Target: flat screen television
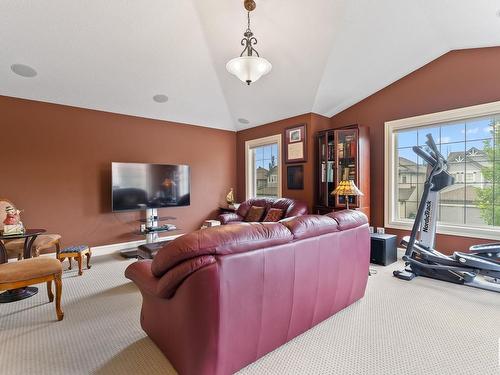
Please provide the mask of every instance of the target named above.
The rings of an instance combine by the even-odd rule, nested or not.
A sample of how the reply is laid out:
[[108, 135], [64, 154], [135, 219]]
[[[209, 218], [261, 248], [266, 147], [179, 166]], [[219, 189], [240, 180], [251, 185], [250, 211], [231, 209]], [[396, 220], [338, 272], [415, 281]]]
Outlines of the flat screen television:
[[190, 167], [187, 165], [173, 165], [153, 164], [112, 162], [112, 211], [144, 210], [150, 208], [158, 208], [182, 206], [186, 206], [190, 205]]

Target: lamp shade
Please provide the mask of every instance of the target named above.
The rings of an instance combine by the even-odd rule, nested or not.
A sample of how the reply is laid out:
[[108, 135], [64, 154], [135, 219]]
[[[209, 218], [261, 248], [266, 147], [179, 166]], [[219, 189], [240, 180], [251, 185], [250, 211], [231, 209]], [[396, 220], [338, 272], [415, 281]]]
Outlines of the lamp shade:
[[339, 184], [334, 191], [331, 192], [331, 195], [335, 195], [354, 196], [363, 196], [364, 194], [360, 191], [352, 180], [342, 180]]
[[249, 84], [256, 81], [264, 75], [269, 73], [271, 71], [272, 67], [271, 63], [264, 58], [256, 56], [242, 56], [230, 60], [226, 65], [226, 68], [228, 72], [234, 75], [242, 81]]

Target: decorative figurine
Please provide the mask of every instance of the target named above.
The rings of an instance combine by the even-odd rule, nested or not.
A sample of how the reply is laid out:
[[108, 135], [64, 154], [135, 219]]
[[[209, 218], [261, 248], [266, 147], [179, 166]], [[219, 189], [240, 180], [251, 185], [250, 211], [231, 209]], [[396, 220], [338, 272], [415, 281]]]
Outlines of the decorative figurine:
[[235, 203], [233, 188], [232, 187], [226, 197], [226, 201], [228, 205], [229, 208], [232, 209], [237, 210], [240, 205], [239, 203]]
[[235, 201], [233, 189], [232, 187], [226, 197], [226, 201], [229, 206], [233, 205]]
[[20, 234], [24, 233], [24, 227], [20, 219], [20, 211], [11, 206], [7, 206], [5, 210], [6, 210], [6, 217], [2, 224], [4, 224], [3, 233], [5, 235], [13, 235]]

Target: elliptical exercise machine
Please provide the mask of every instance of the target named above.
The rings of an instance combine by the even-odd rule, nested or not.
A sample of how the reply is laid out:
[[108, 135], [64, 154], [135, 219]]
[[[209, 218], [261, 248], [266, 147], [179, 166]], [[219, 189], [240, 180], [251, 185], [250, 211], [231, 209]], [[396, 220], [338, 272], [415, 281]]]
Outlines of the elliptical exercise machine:
[[411, 280], [416, 276], [423, 276], [497, 292], [500, 292], [500, 243], [477, 245], [470, 247], [470, 253], [455, 252], [452, 256], [447, 256], [434, 249], [437, 220], [437, 212], [439, 205], [439, 192], [445, 188], [454, 184], [454, 178], [447, 171], [447, 162], [443, 156], [438, 150], [431, 134], [428, 134], [426, 143], [430, 151], [425, 150], [420, 146], [414, 146], [412, 150], [428, 164], [423, 194], [417, 212], [411, 235], [403, 238], [401, 244], [406, 250], [403, 259], [407, 268], [401, 271], [393, 271], [394, 276], [404, 280]]

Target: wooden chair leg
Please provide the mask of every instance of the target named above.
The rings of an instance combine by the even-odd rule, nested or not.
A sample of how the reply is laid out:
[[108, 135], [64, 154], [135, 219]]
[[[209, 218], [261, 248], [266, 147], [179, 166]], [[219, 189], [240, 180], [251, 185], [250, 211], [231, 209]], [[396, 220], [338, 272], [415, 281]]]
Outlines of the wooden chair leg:
[[90, 269], [91, 267], [90, 263], [91, 255], [92, 255], [90, 249], [88, 253], [86, 253], [87, 261], [87, 269]]
[[52, 291], [52, 281], [48, 281], [46, 282], [47, 286], [47, 290], [49, 302], [53, 302], [54, 298], [54, 295]]
[[69, 270], [73, 269], [72, 268], [72, 257], [68, 257], [69, 265]]
[[58, 239], [56, 243], [55, 242], [56, 252], [56, 256], [59, 257], [60, 251], [60, 243]]
[[56, 299], [55, 303], [56, 307], [56, 312], [58, 320], [60, 321], [64, 318], [64, 313], [61, 307], [62, 284], [62, 273], [57, 273], [59, 274], [56, 274], [54, 279], [56, 287]]
[[17, 257], [18, 262], [19, 261], [23, 259], [23, 256], [20, 252]]
[[79, 270], [78, 274], [80, 277], [83, 273], [82, 268], [82, 254], [80, 253], [77, 257], [78, 264]]

